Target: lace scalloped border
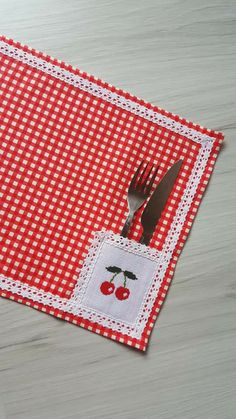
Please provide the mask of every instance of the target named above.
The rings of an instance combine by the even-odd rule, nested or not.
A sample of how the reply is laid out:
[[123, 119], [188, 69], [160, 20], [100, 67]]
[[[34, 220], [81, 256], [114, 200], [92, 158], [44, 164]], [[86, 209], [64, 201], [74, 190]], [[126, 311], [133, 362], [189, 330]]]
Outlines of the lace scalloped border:
[[[106, 231], [95, 232], [95, 236], [81, 270], [77, 289], [75, 288], [72, 300], [77, 306], [78, 315], [81, 315], [88, 320], [94, 323], [98, 323], [104, 326], [135, 338], [139, 339], [147, 322], [154, 302], [153, 297], [157, 295], [162, 281], [159, 279], [162, 268], [162, 256], [161, 252], [138, 243], [133, 240], [130, 240], [112, 232]], [[110, 316], [86, 306], [83, 302], [89, 282], [104, 243], [106, 243], [128, 252], [135, 254], [140, 257], [156, 262], [156, 268], [149, 288], [144, 296], [139, 312], [134, 323], [125, 322], [117, 318]]]
[[211, 137], [172, 119], [155, 111], [124, 97], [101, 86], [69, 71], [49, 62], [30, 53], [11, 45], [4, 41], [0, 41], [0, 52], [5, 55], [44, 72], [71, 85], [91, 94], [127, 111], [131, 112], [138, 116], [142, 117], [162, 127], [184, 136], [193, 141], [199, 143], [211, 141], [211, 143], [215, 139]]
[[[5, 55], [31, 66], [93, 95], [109, 102], [174, 132], [182, 135], [193, 141], [198, 142], [201, 146], [198, 157], [169, 231], [163, 248], [161, 252], [157, 252], [153, 249], [147, 248], [127, 239], [120, 240], [120, 236], [107, 232], [96, 234], [90, 249], [92, 253], [85, 261], [84, 266], [81, 271], [80, 278], [75, 287], [70, 299], [64, 299], [50, 293], [47, 293], [16, 280], [0, 275], [0, 288], [36, 302], [79, 316], [101, 325], [135, 338], [140, 338], [157, 297], [158, 291], [163, 280], [168, 266], [182, 230], [184, 223], [209, 157], [213, 144], [214, 139], [172, 119], [113, 92], [73, 73], [21, 49], [11, 45], [4, 41], [0, 41], [0, 52]], [[89, 268], [88, 264], [91, 260], [93, 251], [99, 246], [102, 238], [120, 246], [125, 246], [126, 250], [138, 253], [157, 261], [157, 273], [154, 277], [148, 293], [141, 308], [135, 324], [131, 325], [112, 318], [82, 306], [81, 299], [86, 288], [83, 278], [85, 271]]]
[[[205, 169], [213, 144], [212, 142], [206, 142], [201, 145], [199, 154], [188, 182], [186, 188], [167, 236], [165, 243], [161, 252], [149, 248], [140, 244], [109, 232], [101, 232], [96, 234], [80, 274], [79, 279], [74, 289], [70, 299], [63, 299], [50, 293], [46, 293], [19, 281], [0, 276], [0, 288], [42, 304], [48, 306], [59, 309], [66, 312], [83, 318], [113, 330], [131, 336], [129, 337], [140, 339], [143, 332], [146, 326], [157, 297], [159, 289], [164, 279], [167, 268], [169, 264], [179, 238], [187, 215], [194, 198], [198, 186]], [[82, 305], [82, 299], [87, 285], [86, 283], [87, 271], [91, 269], [94, 263], [94, 256], [97, 250], [100, 245], [101, 239], [106, 240], [112, 244], [115, 244], [127, 250], [144, 256], [157, 261], [157, 269], [147, 294], [144, 299], [135, 323], [132, 325], [110, 317], [104, 314]]]

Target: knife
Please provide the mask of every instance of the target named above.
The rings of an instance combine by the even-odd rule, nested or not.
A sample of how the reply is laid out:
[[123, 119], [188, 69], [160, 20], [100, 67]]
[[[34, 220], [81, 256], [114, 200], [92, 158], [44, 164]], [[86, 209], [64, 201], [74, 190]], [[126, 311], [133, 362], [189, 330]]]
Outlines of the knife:
[[140, 240], [140, 243], [148, 245], [152, 237], [154, 231], [166, 204], [166, 202], [169, 196], [179, 172], [180, 168], [182, 164], [182, 160], [179, 160], [168, 170], [162, 179], [157, 186], [155, 190], [151, 196], [142, 214], [141, 218], [141, 222], [143, 229], [143, 233]]

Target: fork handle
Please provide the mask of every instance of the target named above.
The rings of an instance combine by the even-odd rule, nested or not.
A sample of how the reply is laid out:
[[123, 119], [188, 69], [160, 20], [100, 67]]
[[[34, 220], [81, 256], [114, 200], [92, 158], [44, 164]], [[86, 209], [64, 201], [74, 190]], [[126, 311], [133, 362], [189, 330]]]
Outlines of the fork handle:
[[130, 226], [132, 222], [134, 214], [133, 213], [129, 213], [129, 214], [126, 220], [123, 228], [121, 234], [122, 235], [120, 236], [127, 237], [128, 231], [129, 233]]

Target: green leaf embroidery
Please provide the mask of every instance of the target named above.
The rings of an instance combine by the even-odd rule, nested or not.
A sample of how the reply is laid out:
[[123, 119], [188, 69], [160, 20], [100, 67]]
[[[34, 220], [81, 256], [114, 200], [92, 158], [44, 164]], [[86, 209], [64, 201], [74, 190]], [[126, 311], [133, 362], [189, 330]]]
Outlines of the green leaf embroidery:
[[114, 273], [118, 273], [122, 272], [121, 268], [114, 266], [108, 266], [110, 267], [106, 267], [106, 271], [107, 270], [110, 272]]
[[129, 271], [124, 271], [124, 275], [130, 279], [135, 280], [137, 280], [138, 279], [135, 274]]

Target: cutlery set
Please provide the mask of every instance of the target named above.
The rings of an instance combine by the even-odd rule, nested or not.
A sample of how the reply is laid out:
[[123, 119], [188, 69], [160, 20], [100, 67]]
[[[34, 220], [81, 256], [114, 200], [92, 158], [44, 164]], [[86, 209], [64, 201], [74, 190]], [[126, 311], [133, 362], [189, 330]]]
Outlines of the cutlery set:
[[150, 195], [153, 185], [155, 181], [159, 166], [153, 171], [153, 165], [148, 172], [148, 164], [145, 165], [143, 161], [141, 162], [132, 179], [129, 186], [127, 197], [129, 212], [121, 234], [123, 237], [127, 237], [135, 214], [145, 203], [148, 200], [147, 204], [142, 213], [141, 222], [143, 229], [142, 235], [139, 242], [148, 246], [165, 206], [179, 172], [182, 164], [182, 160], [179, 160], [167, 171], [153, 192], [151, 196]]

